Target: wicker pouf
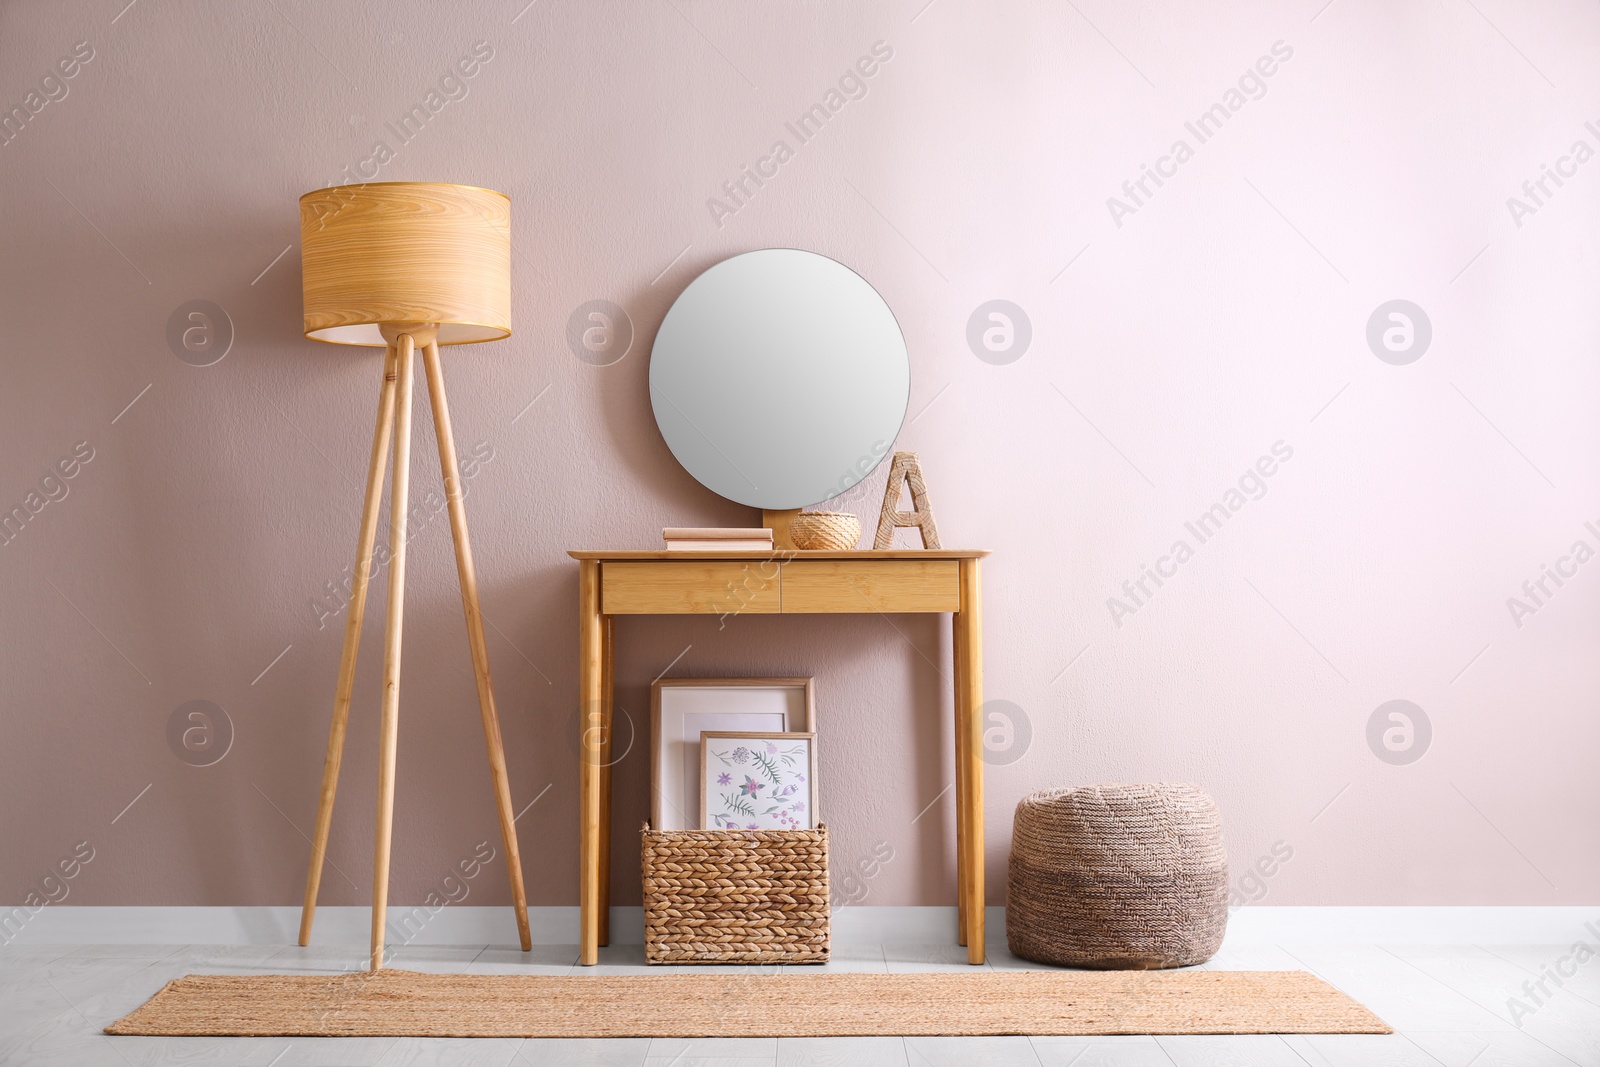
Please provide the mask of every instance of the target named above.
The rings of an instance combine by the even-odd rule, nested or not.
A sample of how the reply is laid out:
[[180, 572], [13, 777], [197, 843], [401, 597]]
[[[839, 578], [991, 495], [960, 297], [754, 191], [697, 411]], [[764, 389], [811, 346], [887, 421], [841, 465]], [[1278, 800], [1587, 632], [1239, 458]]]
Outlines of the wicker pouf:
[[1218, 951], [1226, 929], [1228, 877], [1219, 810], [1209, 794], [1194, 785], [1164, 784], [1108, 784], [1037, 792], [1023, 799], [1016, 808], [1009, 872], [1006, 924], [1008, 946], [1014, 955], [1031, 960], [1079, 967], [1145, 969], [1200, 964]]

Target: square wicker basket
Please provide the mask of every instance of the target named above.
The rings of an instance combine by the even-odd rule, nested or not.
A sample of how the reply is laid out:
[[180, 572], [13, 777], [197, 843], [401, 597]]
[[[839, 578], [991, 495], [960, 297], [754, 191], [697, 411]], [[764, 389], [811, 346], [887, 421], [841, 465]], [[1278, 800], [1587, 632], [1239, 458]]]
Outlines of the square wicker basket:
[[828, 829], [741, 831], [727, 830], [653, 831], [647, 823], [641, 835], [646, 958], [648, 963], [820, 963], [829, 960], [830, 930]]

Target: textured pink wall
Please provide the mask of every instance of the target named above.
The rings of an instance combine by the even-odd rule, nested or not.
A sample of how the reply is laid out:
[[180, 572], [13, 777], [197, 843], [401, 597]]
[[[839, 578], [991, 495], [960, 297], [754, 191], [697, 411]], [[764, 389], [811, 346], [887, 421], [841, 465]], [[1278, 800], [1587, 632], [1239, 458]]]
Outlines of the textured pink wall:
[[[912, 417], [896, 445], [920, 452], [947, 543], [987, 548], [987, 694], [1022, 709], [1032, 740], [995, 756], [988, 778], [989, 877], [999, 901], [1012, 805], [1029, 789], [1104, 779], [1191, 779], [1218, 796], [1240, 869], [1284, 842], [1294, 855], [1240, 895], [1282, 904], [1592, 903], [1597, 877], [1600, 562], [1560, 562], [1577, 540], [1600, 548], [1596, 239], [1600, 214], [1597, 128], [1600, 16], [1580, 6], [1323, 3], [681, 3], [220, 4], [12, 3], [0, 10], [0, 105], [23, 107], [0, 148], [0, 295], [8, 333], [0, 405], [0, 507], [38, 508], [0, 551], [0, 899], [17, 903], [84, 840], [95, 855], [64, 887], [72, 904], [290, 904], [301, 887], [340, 636], [311, 606], [350, 563], [379, 359], [300, 339], [296, 196], [343, 175], [488, 184], [514, 197], [516, 337], [448, 358], [458, 441], [483, 443], [468, 499], [514, 791], [534, 903], [576, 901], [574, 547], [650, 547], [663, 525], [746, 524], [752, 513], [711, 496], [674, 464], [654, 428], [645, 388], [649, 341], [668, 304], [698, 271], [734, 253], [774, 244], [807, 247], [849, 263], [879, 287], [905, 328], [913, 360]], [[894, 851], [865, 891], [868, 904], [951, 901], [947, 620], [857, 618], [621, 621], [620, 706], [641, 727], [656, 674], [815, 674], [837, 864]], [[495, 831], [445, 518], [420, 512], [412, 546], [394, 877], [396, 901], [416, 902]], [[371, 609], [324, 901], [363, 904], [369, 880], [382, 593]], [[566, 342], [568, 316], [592, 299], [625, 307], [636, 336], [624, 359], [600, 367]], [[647, 810], [643, 736], [617, 769], [617, 900], [637, 901], [632, 835]], [[236, 735], [220, 762], [192, 767], [169, 748], [168, 720], [192, 699], [223, 707]], [[235, 335], [221, 362], [194, 367], [168, 341], [169, 317], [194, 299], [222, 307]], [[1432, 328], [1420, 360], [1391, 364], [1368, 346], [1368, 318], [1394, 298], [1419, 305]], [[967, 341], [968, 318], [996, 298], [1023, 309], [1032, 343], [1011, 363], [979, 359]], [[806, 143], [786, 129], [880, 41], [892, 52]], [[1368, 721], [1391, 699], [1420, 706], [1432, 730], [1391, 754]], [[440, 490], [426, 405], [418, 407], [414, 500]], [[747, 165], [777, 172], [741, 204], [720, 192]], [[507, 899], [499, 863], [471, 884], [474, 904]], [[1184, 526], [1220, 502], [1229, 518], [1203, 542]], [[406, 141], [390, 130], [417, 103], [428, 116]], [[1569, 572], [1530, 599], [1543, 563]], [[851, 505], [870, 517], [882, 474]], [[1221, 130], [1188, 129], [1219, 103]]]

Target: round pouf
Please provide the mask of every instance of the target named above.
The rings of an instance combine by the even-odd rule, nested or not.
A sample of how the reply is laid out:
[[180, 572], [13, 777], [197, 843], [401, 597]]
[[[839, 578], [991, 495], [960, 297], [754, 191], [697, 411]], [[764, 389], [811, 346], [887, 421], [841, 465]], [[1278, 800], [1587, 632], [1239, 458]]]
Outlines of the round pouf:
[[1151, 969], [1203, 963], [1219, 949], [1227, 924], [1228, 877], [1219, 810], [1209, 794], [1194, 785], [1162, 784], [1105, 784], [1032, 793], [1017, 805], [1009, 870], [1006, 926], [1008, 946], [1014, 955], [1039, 962], [1103, 969]]

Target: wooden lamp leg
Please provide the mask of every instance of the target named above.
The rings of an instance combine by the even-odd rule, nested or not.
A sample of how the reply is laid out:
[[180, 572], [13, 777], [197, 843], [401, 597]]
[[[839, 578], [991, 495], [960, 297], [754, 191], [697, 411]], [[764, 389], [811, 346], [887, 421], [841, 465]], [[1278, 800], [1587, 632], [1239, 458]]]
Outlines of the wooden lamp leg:
[[437, 343], [432, 341], [423, 347], [423, 360], [426, 373], [458, 570], [458, 576], [494, 794], [522, 951], [530, 951], [532, 946], [525, 891], [503, 745], [495, 706], [485, 638], [454, 443]]
[[387, 896], [392, 836], [405, 578], [413, 369], [413, 339], [409, 333], [397, 337], [397, 402], [394, 423], [394, 463], [390, 510], [390, 562], [385, 639], [374, 871], [370, 967], [375, 971], [382, 967], [385, 936]]
[[314, 833], [311, 857], [306, 882], [298, 943], [303, 947], [309, 943], [324, 862], [342, 757], [368, 585], [373, 572], [372, 556], [395, 407], [396, 351], [392, 345], [386, 348], [378, 411], [364, 499], [358, 530], [358, 543], [332, 717]]

